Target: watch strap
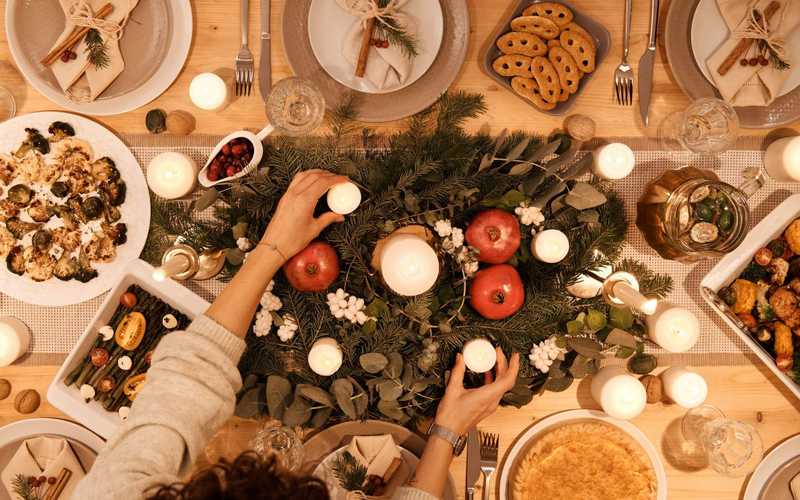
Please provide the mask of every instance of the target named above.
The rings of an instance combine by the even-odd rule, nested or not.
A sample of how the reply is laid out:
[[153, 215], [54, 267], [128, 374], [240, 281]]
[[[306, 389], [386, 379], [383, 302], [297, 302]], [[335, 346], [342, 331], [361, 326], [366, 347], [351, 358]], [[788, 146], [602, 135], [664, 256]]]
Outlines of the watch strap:
[[453, 448], [455, 455], [458, 455], [463, 451], [465, 440], [464, 436], [459, 435], [447, 428], [436, 423], [432, 423], [428, 430], [427, 434], [430, 436], [436, 436], [450, 443]]

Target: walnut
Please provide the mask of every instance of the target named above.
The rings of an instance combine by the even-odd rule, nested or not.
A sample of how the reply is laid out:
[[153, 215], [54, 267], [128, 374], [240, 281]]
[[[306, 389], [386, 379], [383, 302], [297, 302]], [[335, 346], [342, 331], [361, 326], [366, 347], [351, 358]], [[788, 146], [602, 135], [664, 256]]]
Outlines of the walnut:
[[757, 286], [751, 281], [741, 279], [737, 279], [733, 284], [733, 288], [735, 293], [736, 301], [733, 307], [733, 311], [737, 314], [750, 313], [755, 305], [757, 298]]
[[41, 399], [39, 393], [32, 389], [26, 389], [17, 394], [14, 405], [16, 411], [23, 414], [29, 414], [35, 412], [40, 405]]
[[662, 381], [659, 376], [650, 375], [646, 375], [640, 378], [641, 383], [643, 384], [646, 390], [647, 402], [651, 404], [660, 402], [663, 398], [663, 386]]
[[10, 394], [12, 386], [9, 380], [2, 378], [4, 379], [0, 379], [0, 400], [6, 399]]
[[784, 236], [787, 241], [792, 252], [796, 254], [800, 254], [800, 219], [796, 219], [796, 220], [792, 222], [786, 230]]
[[176, 135], [189, 135], [195, 128], [196, 122], [194, 117], [189, 112], [178, 110], [169, 113], [166, 118], [166, 126], [168, 133]]

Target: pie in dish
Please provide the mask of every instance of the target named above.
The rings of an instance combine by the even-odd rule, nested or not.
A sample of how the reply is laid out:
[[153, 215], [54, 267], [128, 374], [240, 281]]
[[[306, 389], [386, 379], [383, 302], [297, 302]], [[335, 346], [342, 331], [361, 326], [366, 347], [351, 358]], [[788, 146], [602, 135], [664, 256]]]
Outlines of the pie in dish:
[[532, 443], [520, 460], [511, 478], [513, 500], [655, 500], [657, 491], [657, 480], [651, 463], [647, 455], [630, 436], [615, 426], [597, 421], [584, 420], [565, 424], [548, 430]]

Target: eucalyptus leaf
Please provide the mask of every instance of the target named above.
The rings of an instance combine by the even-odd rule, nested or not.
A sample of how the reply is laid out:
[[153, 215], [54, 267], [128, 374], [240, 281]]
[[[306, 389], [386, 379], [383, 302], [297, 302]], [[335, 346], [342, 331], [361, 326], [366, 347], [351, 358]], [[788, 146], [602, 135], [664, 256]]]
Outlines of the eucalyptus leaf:
[[331, 390], [336, 400], [338, 406], [345, 415], [352, 420], [357, 419], [359, 415], [352, 398], [354, 390], [352, 383], [346, 379], [336, 379], [331, 386]]
[[316, 403], [329, 407], [335, 407], [336, 405], [332, 396], [326, 391], [318, 387], [308, 384], [298, 384], [296, 388], [297, 393], [301, 396]]
[[561, 378], [567, 375], [567, 371], [564, 369], [562, 361], [559, 359], [555, 359], [551, 365], [548, 372], [548, 378]]
[[569, 369], [570, 374], [575, 378], [578, 379], [584, 378], [588, 373], [588, 364], [590, 363], [591, 359], [579, 354], [573, 361]]
[[251, 373], [246, 376], [243, 380], [242, 389], [245, 391], [254, 387], [257, 385], [259, 379], [258, 375]]
[[235, 408], [235, 415], [242, 418], [256, 418], [260, 416], [263, 404], [260, 400], [260, 396], [261, 392], [257, 386], [245, 392], [240, 399]]
[[366, 306], [364, 311], [367, 316], [378, 318], [390, 315], [389, 306], [382, 300], [376, 298]]
[[193, 209], [197, 211], [202, 211], [214, 204], [218, 199], [220, 194], [218, 190], [213, 187], [204, 190], [198, 199], [194, 202]]
[[395, 379], [399, 379], [402, 373], [403, 365], [403, 358], [401, 354], [397, 352], [393, 352], [388, 355], [389, 362], [388, 366], [384, 370], [384, 375], [388, 378]]
[[635, 354], [635, 350], [624, 346], [620, 346], [617, 350], [615, 356], [617, 358], [621, 359], [625, 359], [629, 358]]
[[602, 345], [591, 339], [583, 337], [567, 337], [567, 343], [570, 348], [580, 354], [588, 358], [597, 359], [603, 359], [604, 357], [601, 352], [602, 350]]
[[634, 336], [627, 332], [618, 328], [613, 328], [604, 343], [622, 346], [632, 349], [635, 349], [637, 344], [637, 340]]
[[491, 153], [485, 153], [482, 158], [478, 168], [478, 172], [481, 172], [489, 168], [492, 164], [494, 160], [494, 155]]
[[292, 388], [291, 384], [286, 378], [276, 375], [271, 375], [267, 377], [266, 390], [266, 398], [269, 415], [273, 418], [277, 419], [281, 419], [284, 412], [291, 400]]
[[288, 427], [302, 426], [310, 420], [312, 412], [311, 406], [307, 401], [300, 397], [296, 397], [292, 403], [283, 414], [282, 421]]
[[225, 250], [225, 255], [228, 262], [229, 263], [234, 266], [238, 266], [242, 264], [244, 260], [245, 254], [238, 248], [229, 248]]
[[536, 166], [531, 163], [516, 163], [509, 171], [509, 175], [514, 176], [524, 176], [528, 174]]
[[628, 360], [628, 369], [633, 373], [639, 375], [644, 375], [653, 371], [657, 366], [657, 360], [655, 356], [648, 354], [637, 354]]
[[333, 411], [333, 408], [325, 408], [319, 409], [313, 412], [313, 415], [311, 419], [311, 426], [318, 429], [323, 428], [330, 418]]
[[431, 381], [427, 379], [422, 379], [424, 380], [420, 380], [413, 383], [410, 390], [416, 393], [422, 392], [426, 390], [430, 385]]
[[389, 361], [383, 354], [373, 352], [361, 355], [359, 358], [359, 364], [365, 371], [371, 374], [375, 374], [381, 372], [388, 365]]
[[524, 153], [531, 141], [531, 137], [526, 137], [523, 139], [509, 151], [505, 158], [506, 161], [501, 165], [501, 168], [508, 165], [512, 162], [520, 158], [520, 156]]
[[553, 154], [557, 151], [561, 144], [561, 140], [559, 138], [542, 145], [525, 158], [528, 161], [535, 163], [540, 161], [549, 156]]
[[409, 390], [413, 382], [414, 374], [414, 370], [412, 364], [409, 362], [405, 362], [404, 365], [401, 383], [403, 387], [407, 390]]
[[544, 387], [545, 390], [553, 392], [562, 392], [566, 390], [571, 386], [574, 379], [573, 375], [567, 374], [566, 376], [558, 378], [550, 378], [545, 382]]
[[377, 407], [380, 413], [387, 417], [391, 418], [391, 419], [404, 424], [409, 418], [400, 407], [397, 401], [382, 400], [378, 402]]
[[394, 380], [387, 380], [377, 385], [377, 390], [381, 400], [387, 400], [391, 401], [396, 400], [402, 395], [403, 391], [403, 386]]
[[584, 182], [577, 182], [572, 188], [565, 198], [565, 202], [570, 206], [578, 210], [585, 210], [595, 208], [604, 204], [607, 202], [607, 197], [591, 185]]

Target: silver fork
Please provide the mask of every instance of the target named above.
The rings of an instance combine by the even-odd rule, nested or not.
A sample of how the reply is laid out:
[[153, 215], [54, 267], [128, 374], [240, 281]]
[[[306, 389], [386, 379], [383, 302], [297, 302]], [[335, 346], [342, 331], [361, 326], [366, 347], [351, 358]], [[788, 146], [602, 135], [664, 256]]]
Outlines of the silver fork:
[[624, 29], [623, 34], [623, 53], [622, 62], [615, 71], [614, 82], [616, 100], [619, 105], [632, 105], [633, 95], [633, 74], [632, 69], [628, 62], [632, 9], [632, 0], [626, 0]]
[[479, 432], [481, 446], [480, 450], [481, 468], [484, 478], [483, 482], [482, 495], [483, 500], [489, 500], [490, 496], [488, 486], [492, 476], [497, 467], [498, 462], [499, 434]]
[[241, 47], [235, 59], [235, 92], [236, 96], [249, 96], [251, 92], [252, 86], [254, 79], [254, 58], [248, 46], [249, 30], [249, 0], [240, 0], [241, 10]]

